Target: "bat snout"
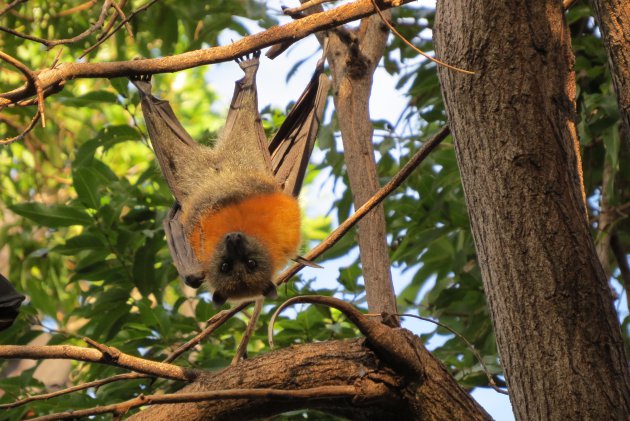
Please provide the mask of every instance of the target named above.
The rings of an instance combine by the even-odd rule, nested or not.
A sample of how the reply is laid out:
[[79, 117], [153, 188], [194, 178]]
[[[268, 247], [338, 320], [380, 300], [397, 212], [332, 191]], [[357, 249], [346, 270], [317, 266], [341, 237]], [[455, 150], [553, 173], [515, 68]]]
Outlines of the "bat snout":
[[233, 256], [243, 256], [246, 252], [246, 241], [243, 233], [239, 232], [232, 232], [225, 235], [224, 239], [228, 253]]

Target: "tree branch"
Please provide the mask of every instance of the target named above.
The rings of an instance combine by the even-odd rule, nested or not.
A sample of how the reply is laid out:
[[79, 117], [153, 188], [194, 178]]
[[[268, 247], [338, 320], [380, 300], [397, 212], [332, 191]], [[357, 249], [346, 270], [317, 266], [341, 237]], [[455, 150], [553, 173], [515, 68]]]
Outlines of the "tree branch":
[[43, 346], [0, 345], [0, 358], [9, 359], [70, 359], [80, 361], [106, 364], [135, 371], [141, 373], [174, 380], [187, 381], [193, 381], [199, 375], [199, 371], [169, 364], [152, 361], [129, 355], [116, 350], [115, 357], [109, 352], [104, 352], [94, 349], [65, 345]]
[[[243, 55], [284, 41], [301, 39], [314, 32], [332, 28], [373, 14], [374, 10], [370, 0], [358, 0], [348, 4], [280, 26], [275, 26], [265, 31], [246, 37], [227, 46], [222, 46], [159, 58], [116, 62], [92, 63], [63, 63], [52, 69], [42, 70], [38, 75], [44, 89], [51, 86], [56, 86], [68, 80], [80, 78], [110, 78], [174, 72], [204, 65], [232, 60]], [[0, 95], [0, 97], [9, 100], [14, 103], [32, 96], [34, 92], [31, 87], [25, 86]], [[411, 0], [380, 0], [379, 7], [383, 10], [411, 2]]]
[[196, 404], [192, 403], [154, 406], [131, 416], [130, 420], [176, 419], [197, 420], [206, 419], [237, 420], [258, 419], [289, 411], [308, 408], [322, 410], [352, 419], [388, 420], [393, 419], [435, 420], [440, 419], [463, 419], [472, 420], [491, 419], [486, 412], [460, 387], [439, 362], [423, 349], [419, 339], [404, 329], [390, 329], [384, 326], [388, 332], [398, 330], [405, 333], [413, 344], [417, 345], [418, 359], [423, 367], [423, 379], [405, 377], [406, 373], [396, 373], [365, 345], [365, 340], [351, 340], [313, 343], [282, 349], [243, 361], [211, 375], [201, 375], [198, 380], [184, 387], [182, 393], [245, 388], [250, 389], [264, 388], [281, 389], [349, 386], [360, 391], [352, 398], [345, 395], [313, 400], [221, 399]]
[[219, 390], [215, 391], [186, 393], [154, 395], [141, 395], [136, 398], [120, 403], [97, 407], [83, 410], [71, 411], [33, 418], [32, 421], [46, 421], [68, 419], [73, 419], [107, 413], [113, 413], [117, 415], [122, 415], [134, 408], [148, 405], [182, 403], [209, 401], [223, 399], [251, 399], [298, 400], [304, 401], [337, 398], [362, 399], [376, 399], [388, 394], [384, 385], [379, 385], [369, 390], [369, 394], [355, 386], [349, 385], [340, 386], [325, 386], [306, 389], [290, 390], [272, 389], [268, 388], [250, 389]]
[[26, 2], [28, 0], [15, 0], [5, 6], [1, 9], [0, 10], [0, 16], [1, 16], [14, 7], [19, 4], [22, 3]]

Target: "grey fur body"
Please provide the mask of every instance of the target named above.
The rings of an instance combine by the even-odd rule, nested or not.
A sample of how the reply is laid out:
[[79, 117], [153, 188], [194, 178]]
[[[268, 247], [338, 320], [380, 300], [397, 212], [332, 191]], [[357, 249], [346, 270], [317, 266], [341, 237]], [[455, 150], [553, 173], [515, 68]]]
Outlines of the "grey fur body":
[[132, 80], [140, 92], [142, 108], [150, 138], [161, 169], [171, 190], [177, 201], [164, 223], [169, 248], [178, 272], [188, 285], [196, 288], [205, 280], [213, 293], [213, 300], [220, 305], [226, 300], [238, 300], [258, 296], [273, 296], [276, 291], [273, 281], [273, 266], [269, 252], [259, 240], [241, 232], [228, 232], [213, 250], [211, 256], [196, 256], [189, 239], [199, 220], [205, 214], [252, 196], [281, 191], [298, 196], [325, 104], [330, 82], [323, 72], [323, 59], [319, 62], [315, 75], [270, 144], [265, 137], [258, 110], [256, 82], [256, 74], [259, 63], [257, 51], [252, 58], [236, 60], [246, 75], [237, 82], [224, 129], [214, 147], [203, 146], [194, 141], [181, 125], [167, 101], [160, 100], [152, 95], [148, 76]]
[[[226, 123], [214, 147], [207, 147], [192, 140], [182, 127], [173, 127], [174, 123], [168, 120], [158, 121], [148, 126], [149, 134], [161, 168], [171, 190], [183, 209], [182, 222], [187, 234], [192, 230], [202, 213], [218, 209], [229, 203], [237, 202], [252, 195], [269, 193], [279, 190], [279, 186], [271, 170], [271, 160], [267, 151], [268, 143], [261, 124], [257, 98], [256, 77], [259, 61], [256, 57], [238, 62], [246, 75], [236, 84]], [[150, 84], [143, 81], [135, 82], [143, 94], [142, 107], [155, 108], [154, 102], [155, 98], [150, 98]], [[169, 129], [178, 133], [175, 137], [161, 136]]]

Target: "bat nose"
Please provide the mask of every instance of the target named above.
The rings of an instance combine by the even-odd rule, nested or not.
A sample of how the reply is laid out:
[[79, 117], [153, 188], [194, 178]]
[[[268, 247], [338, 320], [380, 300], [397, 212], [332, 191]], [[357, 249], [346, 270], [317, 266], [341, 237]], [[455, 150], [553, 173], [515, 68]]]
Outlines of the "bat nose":
[[245, 250], [245, 242], [244, 235], [239, 232], [231, 232], [233, 233], [228, 233], [225, 237], [226, 246], [228, 253], [234, 256], [238, 256], [242, 255]]
[[243, 240], [243, 236], [242, 233], [238, 232], [231, 232], [233, 233], [228, 233], [226, 236], [226, 240], [228, 243], [232, 242], [236, 244], [237, 243], [241, 242]]

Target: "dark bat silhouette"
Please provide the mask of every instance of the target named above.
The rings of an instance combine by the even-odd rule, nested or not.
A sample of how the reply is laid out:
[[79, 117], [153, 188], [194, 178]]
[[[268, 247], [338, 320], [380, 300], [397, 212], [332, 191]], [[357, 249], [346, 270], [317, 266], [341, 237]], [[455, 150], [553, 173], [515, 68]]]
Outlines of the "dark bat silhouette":
[[25, 297], [17, 292], [8, 280], [4, 276], [0, 274], [0, 330], [4, 330], [10, 327], [17, 317], [20, 306]]
[[271, 142], [267, 142], [260, 119], [255, 78], [259, 63], [259, 51], [252, 56], [236, 60], [246, 75], [237, 82], [224, 129], [215, 146], [211, 148], [196, 143], [178, 121], [168, 102], [160, 100], [151, 95], [151, 86], [147, 77], [132, 80], [140, 92], [142, 108], [151, 141], [161, 169], [176, 200], [164, 224], [168, 244], [177, 270], [188, 285], [197, 288], [205, 280], [213, 293], [213, 301], [219, 305], [228, 300], [241, 300], [261, 295], [273, 297], [277, 291], [271, 277], [291, 258], [310, 264], [298, 256], [300, 213], [296, 198], [299, 193], [331, 83], [323, 71], [323, 57], [319, 62], [312, 79]]

